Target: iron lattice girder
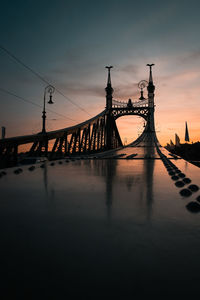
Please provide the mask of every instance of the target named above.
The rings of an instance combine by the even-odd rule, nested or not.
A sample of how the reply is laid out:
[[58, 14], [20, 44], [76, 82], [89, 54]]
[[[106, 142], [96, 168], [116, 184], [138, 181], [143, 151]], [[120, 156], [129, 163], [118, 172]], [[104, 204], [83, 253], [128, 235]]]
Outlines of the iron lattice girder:
[[129, 115], [136, 115], [141, 117], [147, 120], [149, 114], [150, 108], [146, 106], [144, 107], [116, 107], [112, 108], [112, 115], [113, 115], [115, 120], [120, 117], [122, 116]]
[[44, 148], [46, 153], [48, 152], [48, 142], [51, 140], [55, 140], [51, 153], [62, 153], [64, 148], [64, 153], [77, 153], [103, 150], [109, 148], [115, 148], [122, 145], [121, 139], [115, 122], [116, 119], [122, 116], [129, 115], [136, 115], [142, 117], [147, 120], [149, 115], [150, 109], [148, 106], [132, 107], [113, 107], [109, 110], [105, 110], [96, 116], [84, 122], [71, 127], [66, 128], [59, 130], [48, 132], [44, 134], [40, 133], [39, 134], [17, 137], [4, 139], [0, 141], [0, 155], [12, 153], [14, 148], [18, 147], [18, 146], [32, 142], [33, 144], [30, 150], [30, 154], [37, 152], [38, 155], [42, 153]]
[[[63, 152], [61, 146], [57, 147], [59, 142], [62, 146], [65, 140], [65, 143], [64, 152], [69, 154], [72, 153], [81, 153], [102, 150], [105, 144], [104, 138], [105, 140], [105, 133], [104, 135], [105, 127], [105, 115], [106, 114], [102, 115], [94, 121], [94, 119], [92, 122], [88, 122], [87, 127], [85, 123], [84, 126], [76, 127], [76, 130], [70, 131], [65, 133], [65, 137], [66, 138], [62, 137], [57, 138], [52, 149], [52, 155], [59, 152], [59, 153]], [[68, 140], [69, 137], [69, 142]]]

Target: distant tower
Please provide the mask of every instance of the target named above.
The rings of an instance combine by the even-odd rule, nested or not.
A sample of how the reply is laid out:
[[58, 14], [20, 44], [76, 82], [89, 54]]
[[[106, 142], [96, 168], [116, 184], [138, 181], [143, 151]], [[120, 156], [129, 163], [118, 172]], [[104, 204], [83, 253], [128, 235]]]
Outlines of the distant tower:
[[178, 135], [176, 133], [175, 136], [175, 144], [178, 148], [180, 145], [180, 139]]
[[187, 126], [187, 122], [185, 122], [186, 127], [185, 128], [185, 141], [188, 142], [190, 141], [189, 136], [188, 127]]
[[173, 149], [175, 145], [174, 144], [172, 140], [170, 140], [170, 145], [171, 149]]
[[108, 69], [108, 73], [107, 86], [105, 89], [106, 93], [106, 109], [110, 110], [112, 107], [112, 97], [113, 91], [114, 91], [112, 87], [111, 80], [110, 69], [114, 67], [112, 66], [105, 66], [107, 67], [104, 67]]

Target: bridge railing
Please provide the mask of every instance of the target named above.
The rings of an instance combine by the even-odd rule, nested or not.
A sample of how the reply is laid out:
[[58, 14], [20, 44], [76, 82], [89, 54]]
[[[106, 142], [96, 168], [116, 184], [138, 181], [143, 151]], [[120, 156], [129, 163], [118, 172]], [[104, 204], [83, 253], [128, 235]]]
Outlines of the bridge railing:
[[0, 140], [0, 164], [6, 166], [12, 166], [14, 162], [16, 162], [18, 155], [19, 146], [23, 145], [30, 148], [25, 150], [28, 155], [33, 156], [47, 156], [52, 159], [66, 155], [97, 152], [110, 149], [111, 148], [117, 148], [123, 145], [116, 126], [114, 117], [106, 109], [99, 114], [92, 118], [76, 125], [61, 129], [48, 132], [10, 138], [7, 138]]
[[72, 134], [74, 132], [79, 128], [80, 128], [84, 129], [90, 122], [91, 126], [96, 120], [105, 115], [106, 111], [106, 109], [99, 114], [94, 117], [76, 125], [61, 129], [47, 132], [44, 134], [40, 133], [29, 135], [19, 136], [15, 137], [5, 138], [0, 140], [0, 147], [5, 145], [6, 146], [12, 143], [17, 143], [18, 145], [22, 145], [28, 143], [34, 142], [36, 140], [42, 140], [44, 136], [45, 135], [48, 139], [49, 140], [61, 137], [63, 134], [64, 133]]

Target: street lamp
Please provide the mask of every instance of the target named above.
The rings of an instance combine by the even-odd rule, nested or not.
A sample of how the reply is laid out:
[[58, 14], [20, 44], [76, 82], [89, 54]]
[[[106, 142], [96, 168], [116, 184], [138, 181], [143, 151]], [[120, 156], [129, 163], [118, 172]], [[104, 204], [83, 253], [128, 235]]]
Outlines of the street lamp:
[[46, 93], [49, 93], [49, 99], [48, 103], [51, 104], [55, 103], [52, 100], [52, 94], [54, 93], [55, 89], [52, 85], [49, 85], [45, 87], [44, 94], [44, 102], [43, 106], [42, 119], [42, 133], [46, 133], [46, 116], [45, 105], [46, 97]]
[[140, 96], [139, 100], [145, 100], [144, 96], [143, 95], [143, 90], [148, 84], [149, 83], [145, 80], [141, 80], [138, 84], [138, 86], [140, 89], [141, 96]]

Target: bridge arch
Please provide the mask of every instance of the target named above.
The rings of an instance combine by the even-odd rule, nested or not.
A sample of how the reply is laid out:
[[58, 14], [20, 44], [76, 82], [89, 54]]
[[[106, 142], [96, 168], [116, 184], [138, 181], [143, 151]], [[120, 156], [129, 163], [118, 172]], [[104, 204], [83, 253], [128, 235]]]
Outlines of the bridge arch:
[[136, 114], [124, 114], [120, 116], [115, 120], [118, 131], [122, 142], [124, 146], [125, 146], [133, 142], [138, 139], [138, 138], [143, 132], [147, 123], [147, 122], [146, 118]]

